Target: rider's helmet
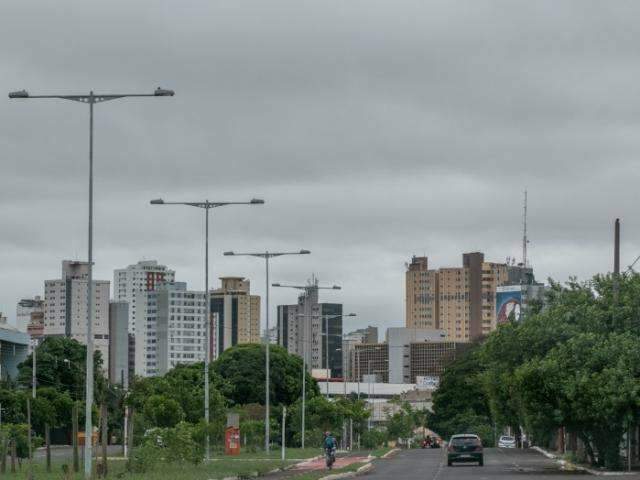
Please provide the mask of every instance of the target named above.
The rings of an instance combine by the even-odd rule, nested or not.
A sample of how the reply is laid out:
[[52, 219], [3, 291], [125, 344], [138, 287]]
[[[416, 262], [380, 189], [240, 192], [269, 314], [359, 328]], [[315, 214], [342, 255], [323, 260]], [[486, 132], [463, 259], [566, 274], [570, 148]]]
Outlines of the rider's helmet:
[[331, 436], [331, 432], [327, 431], [324, 433], [325, 438], [326, 437], [327, 437]]

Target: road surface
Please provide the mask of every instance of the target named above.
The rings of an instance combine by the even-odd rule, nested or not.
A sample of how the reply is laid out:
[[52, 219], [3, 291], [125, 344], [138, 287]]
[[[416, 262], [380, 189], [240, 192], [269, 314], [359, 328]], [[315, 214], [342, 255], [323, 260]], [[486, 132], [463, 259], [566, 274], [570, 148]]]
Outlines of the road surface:
[[[385, 460], [376, 461], [374, 470], [363, 478], [367, 480], [389, 479], [404, 480], [534, 480], [565, 480], [576, 479], [587, 480], [589, 476], [576, 472], [563, 472], [554, 462], [532, 450], [500, 449], [485, 449], [484, 467], [480, 467], [475, 464], [455, 464], [451, 467], [447, 466], [445, 449], [416, 449], [407, 451], [402, 451], [392, 458]], [[617, 476], [613, 478], [638, 480], [640, 476]]]

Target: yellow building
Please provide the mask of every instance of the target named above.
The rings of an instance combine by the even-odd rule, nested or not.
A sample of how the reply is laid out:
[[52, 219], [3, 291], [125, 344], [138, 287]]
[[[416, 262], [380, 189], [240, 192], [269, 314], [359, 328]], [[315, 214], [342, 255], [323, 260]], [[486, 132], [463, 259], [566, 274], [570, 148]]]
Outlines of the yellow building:
[[467, 342], [489, 333], [496, 328], [496, 287], [510, 283], [520, 283], [526, 275], [532, 276], [531, 269], [499, 263], [485, 262], [483, 253], [479, 252], [464, 253], [462, 267], [451, 267], [429, 270], [427, 257], [413, 257], [412, 262], [408, 264], [405, 276], [406, 292], [406, 312], [405, 325], [409, 328], [434, 328], [446, 330], [449, 340]]

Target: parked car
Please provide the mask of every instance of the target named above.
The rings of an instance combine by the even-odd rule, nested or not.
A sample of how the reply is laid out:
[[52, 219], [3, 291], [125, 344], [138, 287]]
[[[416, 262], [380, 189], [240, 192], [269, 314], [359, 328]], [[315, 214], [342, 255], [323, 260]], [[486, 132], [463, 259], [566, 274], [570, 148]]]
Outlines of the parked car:
[[449, 441], [447, 454], [448, 466], [452, 466], [453, 462], [476, 462], [482, 467], [484, 463], [482, 440], [475, 434], [460, 434], [458, 435], [453, 435]]
[[498, 447], [501, 448], [516, 448], [516, 440], [514, 437], [508, 436], [501, 436], [498, 442]]

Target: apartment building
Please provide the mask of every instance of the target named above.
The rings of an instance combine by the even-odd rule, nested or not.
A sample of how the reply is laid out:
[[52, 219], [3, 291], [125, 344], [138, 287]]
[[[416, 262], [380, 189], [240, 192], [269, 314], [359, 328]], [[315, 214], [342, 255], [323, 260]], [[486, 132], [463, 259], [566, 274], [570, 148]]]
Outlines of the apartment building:
[[[88, 274], [88, 262], [64, 260], [62, 264], [62, 274], [60, 279], [46, 280], [44, 284], [45, 295], [44, 304], [44, 336], [64, 336], [72, 338], [86, 345], [87, 341], [87, 320], [88, 306], [87, 302]], [[93, 326], [94, 346], [96, 350], [101, 352], [105, 370], [108, 366], [109, 340], [109, 310], [110, 282], [105, 280], [93, 280], [92, 285], [94, 300], [94, 317]]]
[[187, 290], [186, 282], [157, 284], [155, 289], [144, 293], [145, 300], [143, 313], [144, 323], [140, 325], [135, 337], [135, 373], [142, 376], [162, 376], [178, 364], [191, 364], [204, 361], [206, 349], [206, 301], [204, 292]]
[[408, 328], [434, 328], [446, 330], [448, 339], [452, 341], [468, 342], [491, 332], [497, 327], [496, 314], [496, 292], [498, 287], [512, 283], [535, 282], [531, 268], [504, 263], [486, 262], [482, 252], [463, 253], [461, 267], [448, 267], [428, 270], [428, 257], [413, 257], [411, 263], [407, 265], [406, 279], [406, 314], [405, 323]]
[[225, 350], [238, 344], [255, 343], [260, 343], [260, 296], [250, 294], [250, 281], [242, 277], [220, 277], [221, 287], [215, 290], [210, 294], [211, 304], [211, 319], [212, 345], [211, 358], [215, 359]]
[[129, 306], [129, 318], [128, 323], [129, 333], [135, 334], [136, 330], [137, 313], [141, 311], [144, 300], [144, 292], [152, 291], [159, 285], [166, 283], [173, 283], [175, 280], [175, 271], [170, 269], [165, 265], [161, 265], [155, 260], [144, 260], [128, 266], [126, 268], [114, 270], [113, 295], [115, 301], [120, 302], [125, 301]]

